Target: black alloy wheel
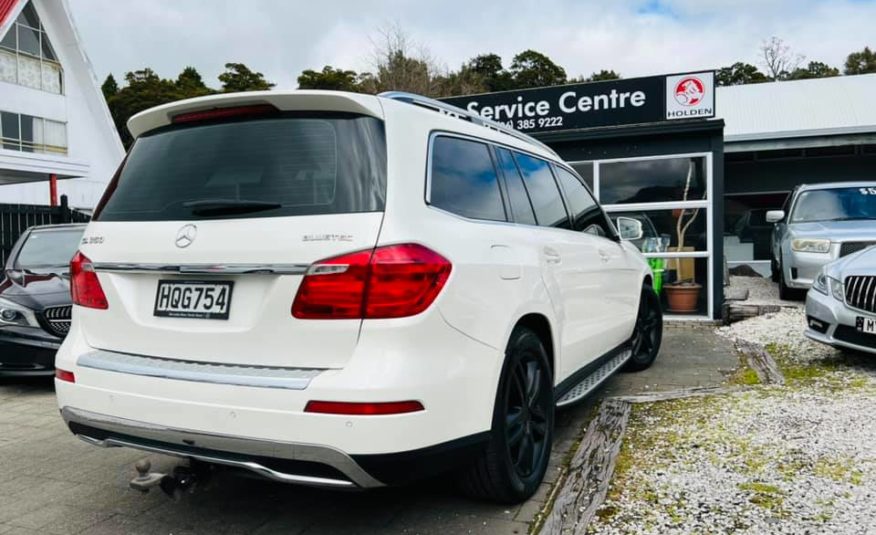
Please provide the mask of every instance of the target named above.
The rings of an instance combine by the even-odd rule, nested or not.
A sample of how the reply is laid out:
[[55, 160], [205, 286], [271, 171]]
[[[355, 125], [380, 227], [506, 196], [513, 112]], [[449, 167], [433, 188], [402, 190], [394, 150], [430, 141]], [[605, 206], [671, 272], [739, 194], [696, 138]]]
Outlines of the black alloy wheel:
[[517, 362], [511, 375], [510, 387], [506, 397], [505, 420], [505, 435], [508, 451], [517, 475], [522, 478], [526, 478], [537, 472], [543, 461], [548, 440], [548, 430], [549, 424], [547, 404], [551, 402], [552, 393], [543, 387], [544, 382], [542, 375], [550, 373], [541, 367], [538, 356], [534, 354], [528, 354]]
[[639, 371], [650, 367], [658, 355], [662, 341], [663, 317], [659, 298], [650, 285], [644, 285], [642, 289], [634, 332], [631, 341], [631, 356], [624, 369], [630, 371]]
[[491, 434], [488, 445], [461, 475], [459, 483], [462, 491], [473, 497], [499, 503], [512, 504], [520, 503], [533, 495], [541, 483], [547, 470], [552, 445], [555, 404], [552, 373], [547, 352], [541, 339], [533, 330], [519, 326], [512, 333], [497, 391]]

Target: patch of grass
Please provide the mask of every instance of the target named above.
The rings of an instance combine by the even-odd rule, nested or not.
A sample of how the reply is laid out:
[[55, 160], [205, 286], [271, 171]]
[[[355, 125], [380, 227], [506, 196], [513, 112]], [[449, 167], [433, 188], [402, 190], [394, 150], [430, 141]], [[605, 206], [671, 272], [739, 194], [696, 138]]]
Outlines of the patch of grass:
[[730, 384], [734, 385], [751, 386], [760, 384], [760, 380], [755, 370], [747, 366], [743, 365], [733, 373], [729, 380]]
[[839, 482], [847, 482], [857, 486], [861, 484], [863, 479], [863, 472], [854, 467], [854, 462], [850, 459], [823, 457], [817, 460], [813, 468], [814, 474], [820, 477], [830, 479]]
[[780, 516], [783, 514], [782, 508], [784, 501], [784, 493], [777, 486], [759, 482], [747, 482], [738, 485], [739, 489], [750, 493], [749, 501], [758, 506], [767, 509]]

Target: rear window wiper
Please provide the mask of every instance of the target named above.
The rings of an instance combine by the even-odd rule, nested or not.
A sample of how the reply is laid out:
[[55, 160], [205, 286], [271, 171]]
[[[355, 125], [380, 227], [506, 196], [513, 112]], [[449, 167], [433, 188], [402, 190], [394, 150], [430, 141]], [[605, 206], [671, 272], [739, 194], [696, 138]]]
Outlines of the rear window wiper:
[[251, 200], [229, 199], [204, 199], [206, 200], [188, 201], [181, 204], [187, 208], [191, 208], [194, 215], [202, 215], [206, 216], [215, 215], [227, 215], [251, 213], [281, 208], [283, 204], [272, 202]]

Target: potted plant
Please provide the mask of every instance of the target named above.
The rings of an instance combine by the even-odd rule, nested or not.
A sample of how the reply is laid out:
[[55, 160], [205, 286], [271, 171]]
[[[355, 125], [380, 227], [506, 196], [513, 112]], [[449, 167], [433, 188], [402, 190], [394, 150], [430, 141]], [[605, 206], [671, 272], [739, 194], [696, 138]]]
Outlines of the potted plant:
[[[702, 286], [694, 281], [694, 269], [683, 269], [683, 260], [690, 259], [675, 258], [676, 281], [664, 285], [667, 297], [669, 311], [680, 313], [690, 313], [696, 311], [700, 293]], [[676, 218], [676, 232], [677, 244], [676, 251], [681, 252], [684, 248], [686, 233], [690, 226], [699, 214], [699, 208], [690, 210], [686, 209], [673, 210], [673, 214]], [[687, 202], [693, 171], [694, 162], [690, 161], [682, 200]]]

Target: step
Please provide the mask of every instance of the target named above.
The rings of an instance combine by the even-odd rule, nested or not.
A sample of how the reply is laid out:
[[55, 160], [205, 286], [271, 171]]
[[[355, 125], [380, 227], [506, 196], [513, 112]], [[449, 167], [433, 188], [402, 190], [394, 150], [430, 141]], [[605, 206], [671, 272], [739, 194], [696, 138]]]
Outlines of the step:
[[571, 389], [558, 400], [556, 404], [559, 407], [570, 405], [584, 398], [596, 388], [605, 380], [622, 367], [632, 355], [631, 349], [624, 349], [615, 356], [607, 361]]

